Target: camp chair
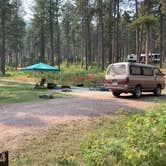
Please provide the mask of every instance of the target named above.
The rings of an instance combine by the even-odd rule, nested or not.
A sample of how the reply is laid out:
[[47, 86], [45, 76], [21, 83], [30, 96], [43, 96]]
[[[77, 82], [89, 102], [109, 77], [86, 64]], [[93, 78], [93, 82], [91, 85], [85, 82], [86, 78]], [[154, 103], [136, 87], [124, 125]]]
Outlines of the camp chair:
[[45, 82], [46, 84], [46, 79], [44, 78], [42, 78], [40, 82], [40, 86], [44, 86]]
[[46, 79], [44, 78], [42, 78], [39, 83], [36, 83], [35, 88], [43, 88], [45, 83], [46, 83]]

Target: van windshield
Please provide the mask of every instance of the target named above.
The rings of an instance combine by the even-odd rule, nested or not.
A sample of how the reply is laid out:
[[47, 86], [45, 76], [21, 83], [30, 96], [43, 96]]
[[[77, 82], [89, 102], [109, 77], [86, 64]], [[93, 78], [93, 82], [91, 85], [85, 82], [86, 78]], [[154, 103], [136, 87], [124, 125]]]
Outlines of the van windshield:
[[114, 64], [116, 65], [111, 65], [108, 69], [107, 74], [110, 75], [114, 75], [112, 76], [117, 75], [125, 75], [126, 73], [126, 68], [124, 64]]

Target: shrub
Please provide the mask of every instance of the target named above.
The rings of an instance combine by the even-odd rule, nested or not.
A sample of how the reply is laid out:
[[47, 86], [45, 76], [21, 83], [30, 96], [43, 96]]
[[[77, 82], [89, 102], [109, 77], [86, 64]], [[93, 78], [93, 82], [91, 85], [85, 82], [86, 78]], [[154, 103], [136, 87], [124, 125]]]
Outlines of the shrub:
[[[88, 70], [88, 71], [84, 69], [79, 66], [72, 66], [69, 68], [64, 67], [62, 70], [61, 77], [61, 82], [59, 83], [66, 84], [76, 85], [79, 84], [85, 84], [83, 85], [88, 86], [92, 84], [92, 82], [96, 82], [96, 84], [100, 84], [103, 83], [104, 78], [104, 74], [102, 72], [95, 70], [97, 69], [92, 69]], [[57, 82], [59, 78], [58, 76], [57, 76], [56, 77]]]
[[[87, 137], [85, 141], [84, 152], [85, 160], [88, 165], [135, 165], [150, 166], [148, 165], [154, 166], [158, 165], [159, 166], [165, 165], [166, 161], [166, 103], [162, 104], [150, 109], [143, 113], [138, 113], [129, 117], [125, 117], [125, 119], [119, 119], [116, 125], [116, 129], [113, 128], [108, 126], [106, 130], [99, 131], [94, 134]], [[122, 131], [121, 135], [116, 135], [115, 132], [118, 128]], [[110, 134], [111, 135], [107, 134], [109, 129]]]
[[149, 110], [144, 114], [146, 115], [136, 115], [128, 122], [126, 126], [127, 132], [126, 145], [125, 143], [126, 149], [124, 153], [124, 157], [128, 163], [134, 164], [145, 165], [164, 165], [165, 162], [166, 164], [166, 157], [165, 159], [166, 153], [166, 104], [161, 104], [161, 106], [157, 106], [154, 108]]

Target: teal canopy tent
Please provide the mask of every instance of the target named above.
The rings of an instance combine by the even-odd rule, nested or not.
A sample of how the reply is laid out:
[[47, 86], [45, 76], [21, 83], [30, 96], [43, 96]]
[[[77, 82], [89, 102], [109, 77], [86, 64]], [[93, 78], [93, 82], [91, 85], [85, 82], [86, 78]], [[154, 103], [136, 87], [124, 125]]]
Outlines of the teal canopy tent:
[[[59, 68], [51, 66], [47, 64], [42, 63], [38, 63], [30, 66], [29, 66], [21, 68], [22, 71], [33, 71], [33, 75], [33, 77], [35, 73], [34, 72], [41, 72], [42, 76], [41, 77], [45, 79], [46, 77], [50, 82], [50, 79], [53, 79], [50, 74], [53, 72], [59, 72], [59, 78], [61, 83], [61, 70]], [[45, 76], [46, 72], [50, 72], [51, 73], [47, 73], [47, 77], [46, 74]]]
[[45, 71], [59, 71], [61, 70], [56, 67], [51, 66], [43, 63], [37, 63], [39, 64], [34, 64], [34, 65], [21, 68], [22, 71], [30, 71], [28, 70], [33, 71], [42, 71], [40, 72]]

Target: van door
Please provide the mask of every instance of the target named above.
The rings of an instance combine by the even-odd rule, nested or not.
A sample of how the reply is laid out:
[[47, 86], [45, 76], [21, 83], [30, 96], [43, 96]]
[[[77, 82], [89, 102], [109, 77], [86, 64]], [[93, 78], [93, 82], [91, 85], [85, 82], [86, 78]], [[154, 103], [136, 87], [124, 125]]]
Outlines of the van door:
[[155, 82], [154, 71], [152, 67], [142, 67], [142, 71], [144, 83], [143, 82], [144, 91], [153, 91], [155, 87]]
[[130, 65], [130, 74], [129, 81], [130, 79], [129, 84], [129, 85], [132, 91], [134, 90], [137, 85], [141, 85], [142, 87], [143, 80], [142, 82], [141, 68], [140, 66]]

